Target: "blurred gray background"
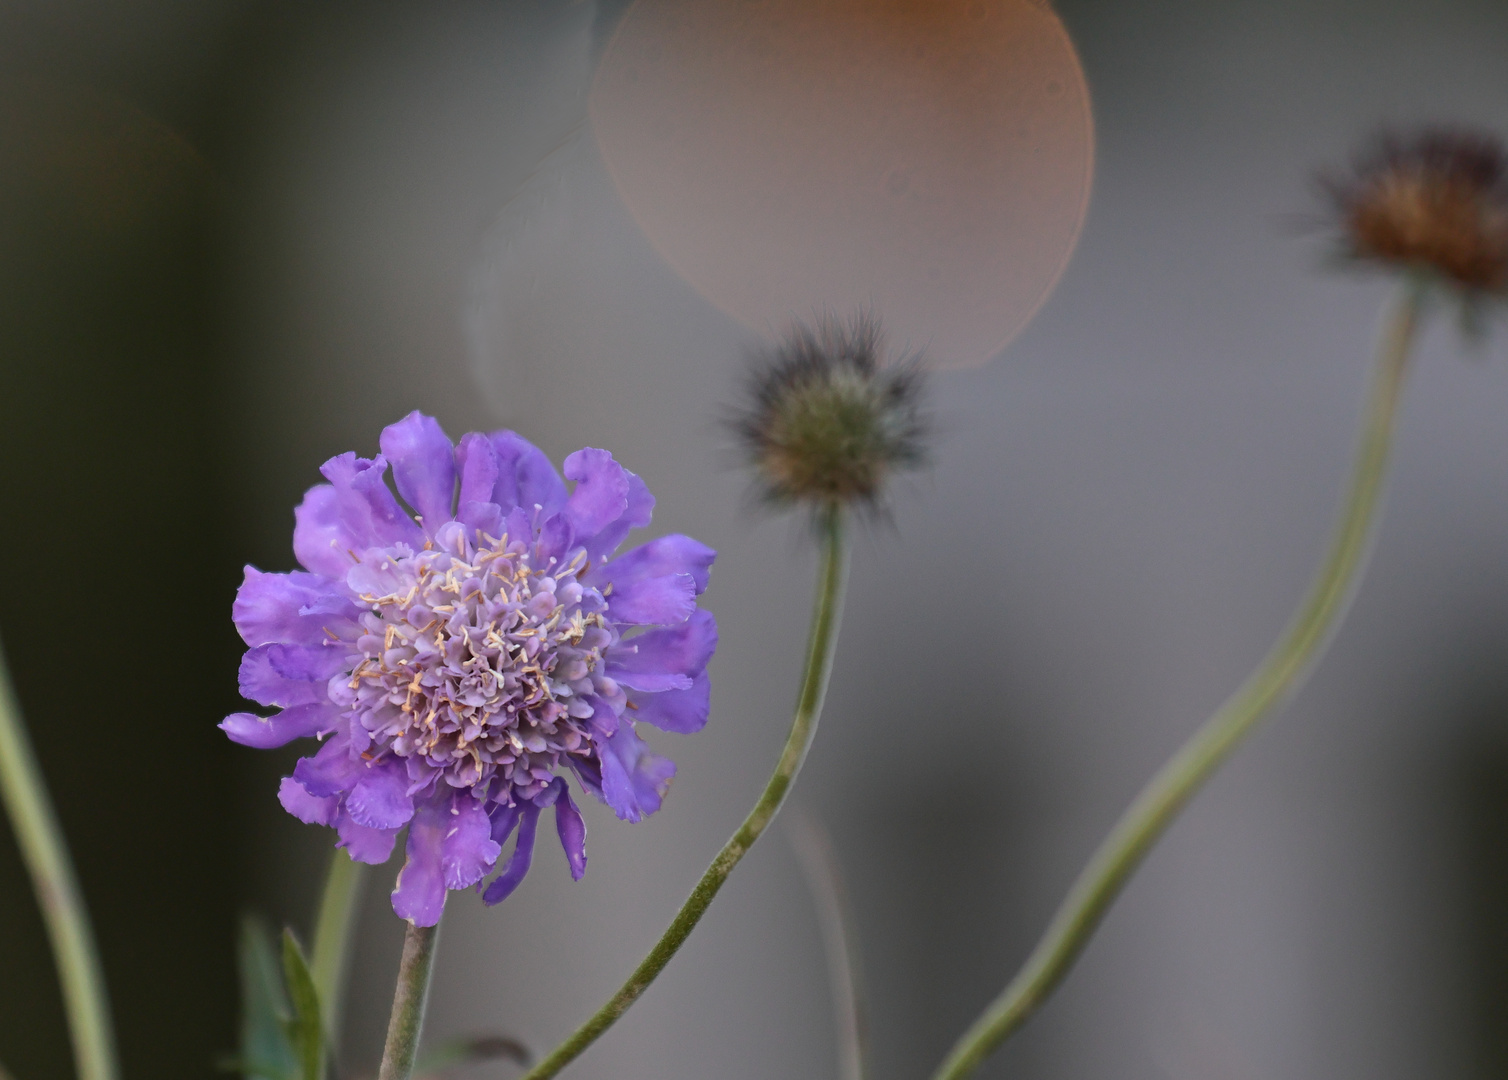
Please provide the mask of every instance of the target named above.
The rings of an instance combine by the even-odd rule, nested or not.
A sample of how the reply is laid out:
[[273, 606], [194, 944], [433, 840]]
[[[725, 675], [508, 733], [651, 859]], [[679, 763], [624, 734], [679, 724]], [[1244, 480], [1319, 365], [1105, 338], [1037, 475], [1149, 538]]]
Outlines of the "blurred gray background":
[[[664, 811], [637, 827], [590, 806], [590, 873], [577, 884], [548, 843], [522, 889], [499, 910], [452, 895], [432, 1002], [432, 1033], [498, 1031], [545, 1050], [597, 1005], [647, 948], [762, 785], [787, 727], [815, 564], [798, 524], [751, 513], [716, 420], [757, 340], [678, 279], [636, 230], [577, 131], [592, 63], [624, 6], [548, 0], [476, 3], [10, 0], [0, 6], [0, 439], [10, 567], [0, 626], [100, 924], [131, 1076], [204, 1075], [233, 1041], [233, 916], [248, 906], [307, 929], [329, 838], [280, 813], [274, 786], [294, 757], [224, 747], [213, 725], [237, 700], [229, 606], [242, 563], [290, 569], [291, 508], [330, 454], [375, 451], [378, 430], [414, 407], [436, 414], [451, 434], [510, 424], [558, 458], [584, 444], [607, 446], [658, 495], [655, 530], [689, 532], [721, 551], [708, 601], [722, 627], [712, 722], [701, 735], [655, 738], [681, 769]], [[1317, 563], [1347, 465], [1385, 283], [1324, 273], [1321, 245], [1294, 224], [1316, 205], [1311, 179], [1383, 122], [1457, 121], [1508, 132], [1508, 7], [1494, 0], [1065, 0], [1057, 7], [1082, 55], [1097, 118], [1097, 178], [1082, 242], [1058, 289], [1028, 329], [989, 365], [936, 379], [937, 461], [858, 542], [848, 613], [823, 728], [793, 801], [831, 831], [854, 901], [870, 987], [875, 1080], [922, 1076], [1019, 963], [1088, 852], [1150, 772], [1262, 657]], [[1429, 326], [1405, 404], [1389, 501], [1366, 583], [1327, 660], [1303, 691], [1200, 795], [1139, 873], [1060, 993], [981, 1075], [1084, 1080], [1310, 1080], [1508, 1076], [1508, 358], [1503, 332], [1473, 351], [1443, 319]], [[570, 1074], [581, 1078], [826, 1078], [836, 1072], [832, 1017], [814, 906], [782, 826], [740, 868], [700, 929], [647, 997]], [[0, 854], [0, 1059], [23, 1080], [66, 1074], [67, 1056], [36, 921], [7, 831]], [[371, 1068], [381, 1043], [401, 929], [386, 904], [394, 867], [374, 871], [359, 937], [348, 1043], [353, 1069]]]

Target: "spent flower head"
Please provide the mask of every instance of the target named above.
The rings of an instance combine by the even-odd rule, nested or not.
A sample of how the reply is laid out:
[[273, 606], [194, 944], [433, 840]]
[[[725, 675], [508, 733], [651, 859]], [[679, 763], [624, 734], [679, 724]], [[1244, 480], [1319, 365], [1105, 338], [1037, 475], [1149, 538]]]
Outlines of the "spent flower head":
[[1359, 262], [1405, 269], [1450, 287], [1469, 303], [1508, 295], [1508, 160], [1501, 142], [1491, 134], [1437, 126], [1405, 135], [1387, 131], [1375, 137], [1347, 174], [1326, 176], [1321, 181], [1336, 217], [1344, 255]]
[[[422, 927], [439, 921], [447, 890], [478, 886], [500, 865], [502, 846], [516, 830], [514, 851], [483, 894], [493, 904], [512, 893], [530, 867], [538, 816], [549, 807], [574, 878], [585, 873], [585, 826], [568, 790], [565, 773], [629, 822], [657, 811], [676, 768], [638, 737], [638, 722], [677, 732], [699, 731], [709, 715], [707, 668], [718, 639], [714, 618], [696, 605], [716, 553], [689, 537], [670, 534], [614, 556], [630, 529], [649, 525], [654, 501], [643, 482], [601, 449], [582, 449], [564, 461], [570, 491], [542, 452], [512, 431], [468, 434], [454, 446], [435, 420], [416, 412], [383, 430], [378, 458], [338, 455], [321, 468], [328, 483], [311, 488], [296, 513], [293, 548], [305, 572], [265, 573], [248, 566], [232, 614], [248, 649], [239, 671], [242, 695], [280, 711], [268, 717], [236, 712], [220, 725], [236, 743], [268, 749], [308, 736], [323, 743], [282, 781], [280, 802], [302, 821], [334, 827], [353, 860], [382, 864], [406, 827], [406, 860], [392, 898], [395, 912]], [[388, 464], [405, 507], [387, 485]]]
[[804, 504], [818, 510], [850, 504], [873, 507], [882, 501], [887, 483], [895, 473], [923, 465], [928, 426], [922, 412], [923, 370], [918, 356], [887, 358], [878, 322], [862, 315], [847, 324], [827, 318], [814, 325], [796, 324], [777, 345], [756, 357], [747, 385], [748, 403], [731, 417], [731, 424], [756, 472], [758, 488], [765, 499], [778, 504]]

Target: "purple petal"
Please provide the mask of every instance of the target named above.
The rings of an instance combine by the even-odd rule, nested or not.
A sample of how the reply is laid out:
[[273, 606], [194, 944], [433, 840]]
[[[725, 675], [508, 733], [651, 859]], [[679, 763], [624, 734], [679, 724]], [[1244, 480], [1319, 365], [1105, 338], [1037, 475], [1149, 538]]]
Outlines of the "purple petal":
[[359, 825], [342, 809], [337, 818], [336, 825], [339, 837], [337, 847], [345, 848], [353, 861], [374, 865], [380, 865], [387, 862], [391, 855], [395, 841], [400, 829], [377, 829]]
[[501, 851], [501, 845], [492, 839], [490, 822], [485, 807], [468, 793], [457, 792], [452, 801], [448, 826], [442, 844], [442, 866], [446, 887], [452, 889], [464, 889], [474, 885], [491, 871]]
[[295, 766], [293, 777], [315, 796], [322, 797], [342, 794], [351, 790], [364, 771], [361, 761], [352, 751], [349, 738], [344, 733], [338, 733], [326, 741], [313, 756], [300, 759]]
[[574, 536], [574, 532], [564, 513], [551, 516], [541, 527], [536, 545], [536, 557], [539, 561], [539, 565], [546, 565], [551, 558], [560, 559], [571, 546]]
[[636, 694], [630, 698], [628, 710], [635, 721], [647, 723], [666, 731], [681, 733], [691, 733], [702, 729], [706, 724], [710, 709], [710, 679], [704, 670], [696, 676], [690, 688], [649, 694]]
[[383, 456], [392, 463], [394, 478], [399, 494], [422, 518], [426, 531], [431, 533], [443, 523], [451, 520], [456, 481], [455, 448], [436, 420], [415, 410], [401, 421], [384, 428], [379, 443]]
[[675, 772], [674, 762], [653, 753], [646, 744], [638, 738], [631, 725], [623, 724], [614, 735], [601, 745], [601, 755], [604, 799], [622, 821], [636, 822], [658, 810]]
[[219, 726], [234, 742], [257, 749], [270, 749], [282, 746], [298, 738], [313, 736], [328, 727], [338, 714], [338, 708], [326, 701], [290, 707], [271, 717], [261, 717], [245, 712], [231, 714]]
[[529, 870], [532, 856], [539, 812], [539, 807], [530, 802], [523, 802], [519, 811], [518, 838], [513, 852], [504, 870], [488, 886], [483, 895], [484, 902], [490, 906], [501, 902], [515, 890]]
[[547, 517], [559, 511], [566, 503], [565, 485], [544, 453], [513, 431], [504, 430], [493, 433], [490, 438], [498, 463], [498, 476], [491, 500], [507, 512], [518, 506], [532, 516], [535, 506], [540, 507], [542, 516]]
[[519, 804], [501, 805], [495, 804], [489, 812], [491, 824], [491, 837], [497, 844], [502, 845], [512, 833], [518, 822], [519, 812]]
[[339, 801], [337, 797], [319, 797], [312, 795], [292, 776], [282, 778], [279, 790], [279, 801], [286, 811], [304, 823], [330, 826], [335, 824]]
[[[262, 572], [248, 565], [232, 609], [233, 622], [248, 646], [276, 643], [317, 645], [329, 639], [326, 628], [343, 637], [355, 629], [354, 619], [360, 611], [349, 600], [332, 592], [336, 584], [317, 574], [298, 572], [279, 574]], [[350, 564], [349, 556], [345, 556], [339, 572], [343, 575]]]
[[359, 547], [358, 542], [341, 524], [339, 518], [339, 499], [332, 485], [324, 484], [310, 488], [301, 503], [295, 510], [295, 527], [293, 541], [294, 556], [308, 570], [332, 579], [340, 580], [353, 561], [352, 551]]
[[443, 808], [428, 803], [416, 813], [409, 827], [406, 849], [406, 861], [398, 876], [397, 886], [391, 895], [393, 909], [398, 916], [424, 928], [437, 924], [443, 911], [446, 893], [441, 864], [441, 849], [448, 816]]
[[690, 574], [694, 580], [696, 593], [705, 592], [716, 551], [685, 535], [673, 534], [650, 541], [631, 550], [596, 569], [586, 577], [588, 582], [600, 588], [611, 582], [616, 592], [641, 579], [657, 578], [672, 574]]
[[336, 495], [335, 503], [340, 527], [352, 542], [350, 550], [358, 554], [372, 547], [383, 547], [402, 542], [416, 549], [423, 546], [424, 533], [404, 511], [384, 481], [388, 463], [381, 455], [371, 460], [359, 458], [352, 452], [328, 460], [320, 470], [331, 483]]
[[613, 621], [624, 624], [669, 626], [682, 623], [696, 610], [697, 591], [694, 580], [690, 574], [678, 573], [655, 578], [642, 578], [630, 582], [612, 594], [609, 601], [609, 616]]
[[605, 657], [607, 674], [624, 686], [646, 692], [654, 692], [690, 688], [694, 677], [702, 672], [715, 650], [718, 638], [715, 620], [709, 611], [697, 610], [680, 626], [667, 629], [651, 630], [620, 643], [609, 650]]
[[586, 829], [583, 817], [573, 801], [562, 777], [558, 782], [560, 786], [559, 796], [555, 804], [556, 827], [558, 835], [569, 864], [573, 880], [580, 880], [585, 873], [587, 858], [585, 849]]
[[586, 540], [584, 544], [592, 563], [596, 564], [611, 556], [633, 528], [645, 527], [651, 523], [655, 500], [642, 480], [634, 473], [623, 470], [628, 483], [627, 506], [619, 518], [606, 526], [595, 536]]
[[239, 670], [238, 683], [242, 696], [266, 706], [288, 707], [306, 705], [327, 700], [325, 684], [329, 679], [317, 683], [302, 679], [289, 678], [277, 670], [270, 655], [272, 650], [288, 648], [282, 645], [264, 645], [247, 651], [244, 655]]
[[399, 766], [368, 766], [346, 798], [346, 808], [353, 821], [370, 828], [389, 829], [401, 827], [415, 815], [413, 801], [408, 793], [409, 783], [406, 769]]
[[605, 450], [585, 448], [567, 456], [563, 468], [565, 477], [578, 483], [567, 502], [564, 513], [576, 536], [584, 539], [594, 537], [607, 526], [617, 521], [628, 508], [629, 485], [627, 471]]
[[492, 503], [499, 471], [497, 455], [489, 438], [481, 433], [470, 433], [462, 437], [455, 451], [455, 458], [459, 471], [459, 488], [458, 505], [464, 506], [469, 502]]

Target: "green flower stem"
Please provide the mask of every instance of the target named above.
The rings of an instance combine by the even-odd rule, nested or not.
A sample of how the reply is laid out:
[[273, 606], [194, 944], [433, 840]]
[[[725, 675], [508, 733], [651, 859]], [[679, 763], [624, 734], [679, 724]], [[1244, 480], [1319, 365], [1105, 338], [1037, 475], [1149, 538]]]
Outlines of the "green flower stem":
[[79, 1080], [116, 1080], [118, 1073], [113, 1032], [98, 953], [70, 856], [23, 723], [4, 658], [0, 653], [0, 799], [13, 822], [22, 855], [28, 869], [55, 957]]
[[817, 726], [831, 670], [841, 614], [847, 562], [842, 509], [832, 505], [821, 517], [822, 558], [802, 684], [791, 729], [774, 771], [757, 803], [699, 880], [665, 933], [614, 996], [594, 1015], [527, 1073], [523, 1080], [545, 1080], [556, 1075], [607, 1030], [641, 996], [689, 936], [732, 871], [772, 821], [783, 802], [805, 758]]
[[933, 1075], [933, 1080], [957, 1080], [968, 1075], [1039, 1007], [1064, 976], [1126, 881], [1174, 817], [1258, 720], [1278, 705], [1320, 653], [1346, 604], [1365, 558], [1385, 475], [1398, 401], [1420, 316], [1421, 286], [1411, 282], [1395, 304], [1383, 333], [1360, 446], [1344, 508], [1325, 561], [1296, 616], [1261, 666], [1157, 773], [1127, 809], [1076, 880], [1039, 943], [1015, 978], [963, 1035]]
[[418, 927], [409, 922], [406, 928], [404, 943], [394, 1000], [378, 1080], [410, 1080], [420, 1039], [431, 978], [433, 958], [438, 939], [439, 926]]
[[333, 853], [317, 916], [310, 969], [330, 1045], [334, 1046], [339, 1032], [344, 999], [344, 979], [347, 958], [365, 867], [351, 859], [343, 849], [336, 848]]

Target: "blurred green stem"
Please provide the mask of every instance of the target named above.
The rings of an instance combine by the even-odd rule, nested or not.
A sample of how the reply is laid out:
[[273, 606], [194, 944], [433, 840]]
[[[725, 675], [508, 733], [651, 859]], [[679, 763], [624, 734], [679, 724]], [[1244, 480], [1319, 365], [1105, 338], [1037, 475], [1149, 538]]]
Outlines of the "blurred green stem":
[[420, 1039], [431, 978], [434, 953], [438, 938], [439, 927], [418, 927], [409, 922], [406, 929], [398, 979], [378, 1080], [410, 1080]]
[[97, 950], [70, 856], [23, 723], [4, 657], [0, 651], [0, 799], [14, 824], [20, 849], [29, 872], [55, 958], [79, 1080], [116, 1080], [118, 1073], [112, 1027]]
[[336, 1048], [342, 1013], [346, 963], [365, 867], [351, 859], [343, 849], [337, 848], [333, 853], [317, 916], [310, 970], [319, 999], [329, 1045]]
[[1365, 559], [1387, 467], [1398, 402], [1420, 316], [1422, 285], [1410, 281], [1394, 305], [1383, 332], [1361, 441], [1343, 511], [1325, 561], [1295, 617], [1263, 664], [1156, 774], [1121, 817], [1073, 885], [1039, 943], [1017, 976], [963, 1035], [933, 1075], [933, 1080], [958, 1080], [968, 1075], [1039, 1007], [1064, 976], [1134, 869], [1181, 809], [1251, 728], [1280, 702], [1316, 659], [1345, 608]]
[[753, 809], [706, 870], [665, 933], [624, 984], [601, 1009], [527, 1073], [523, 1080], [545, 1080], [556, 1075], [597, 1039], [644, 993], [691, 933], [730, 874], [775, 817], [804, 761], [818, 722], [832, 664], [838, 633], [846, 574], [846, 545], [842, 507], [828, 506], [819, 521], [822, 555], [803, 678], [792, 726], [774, 772]]

